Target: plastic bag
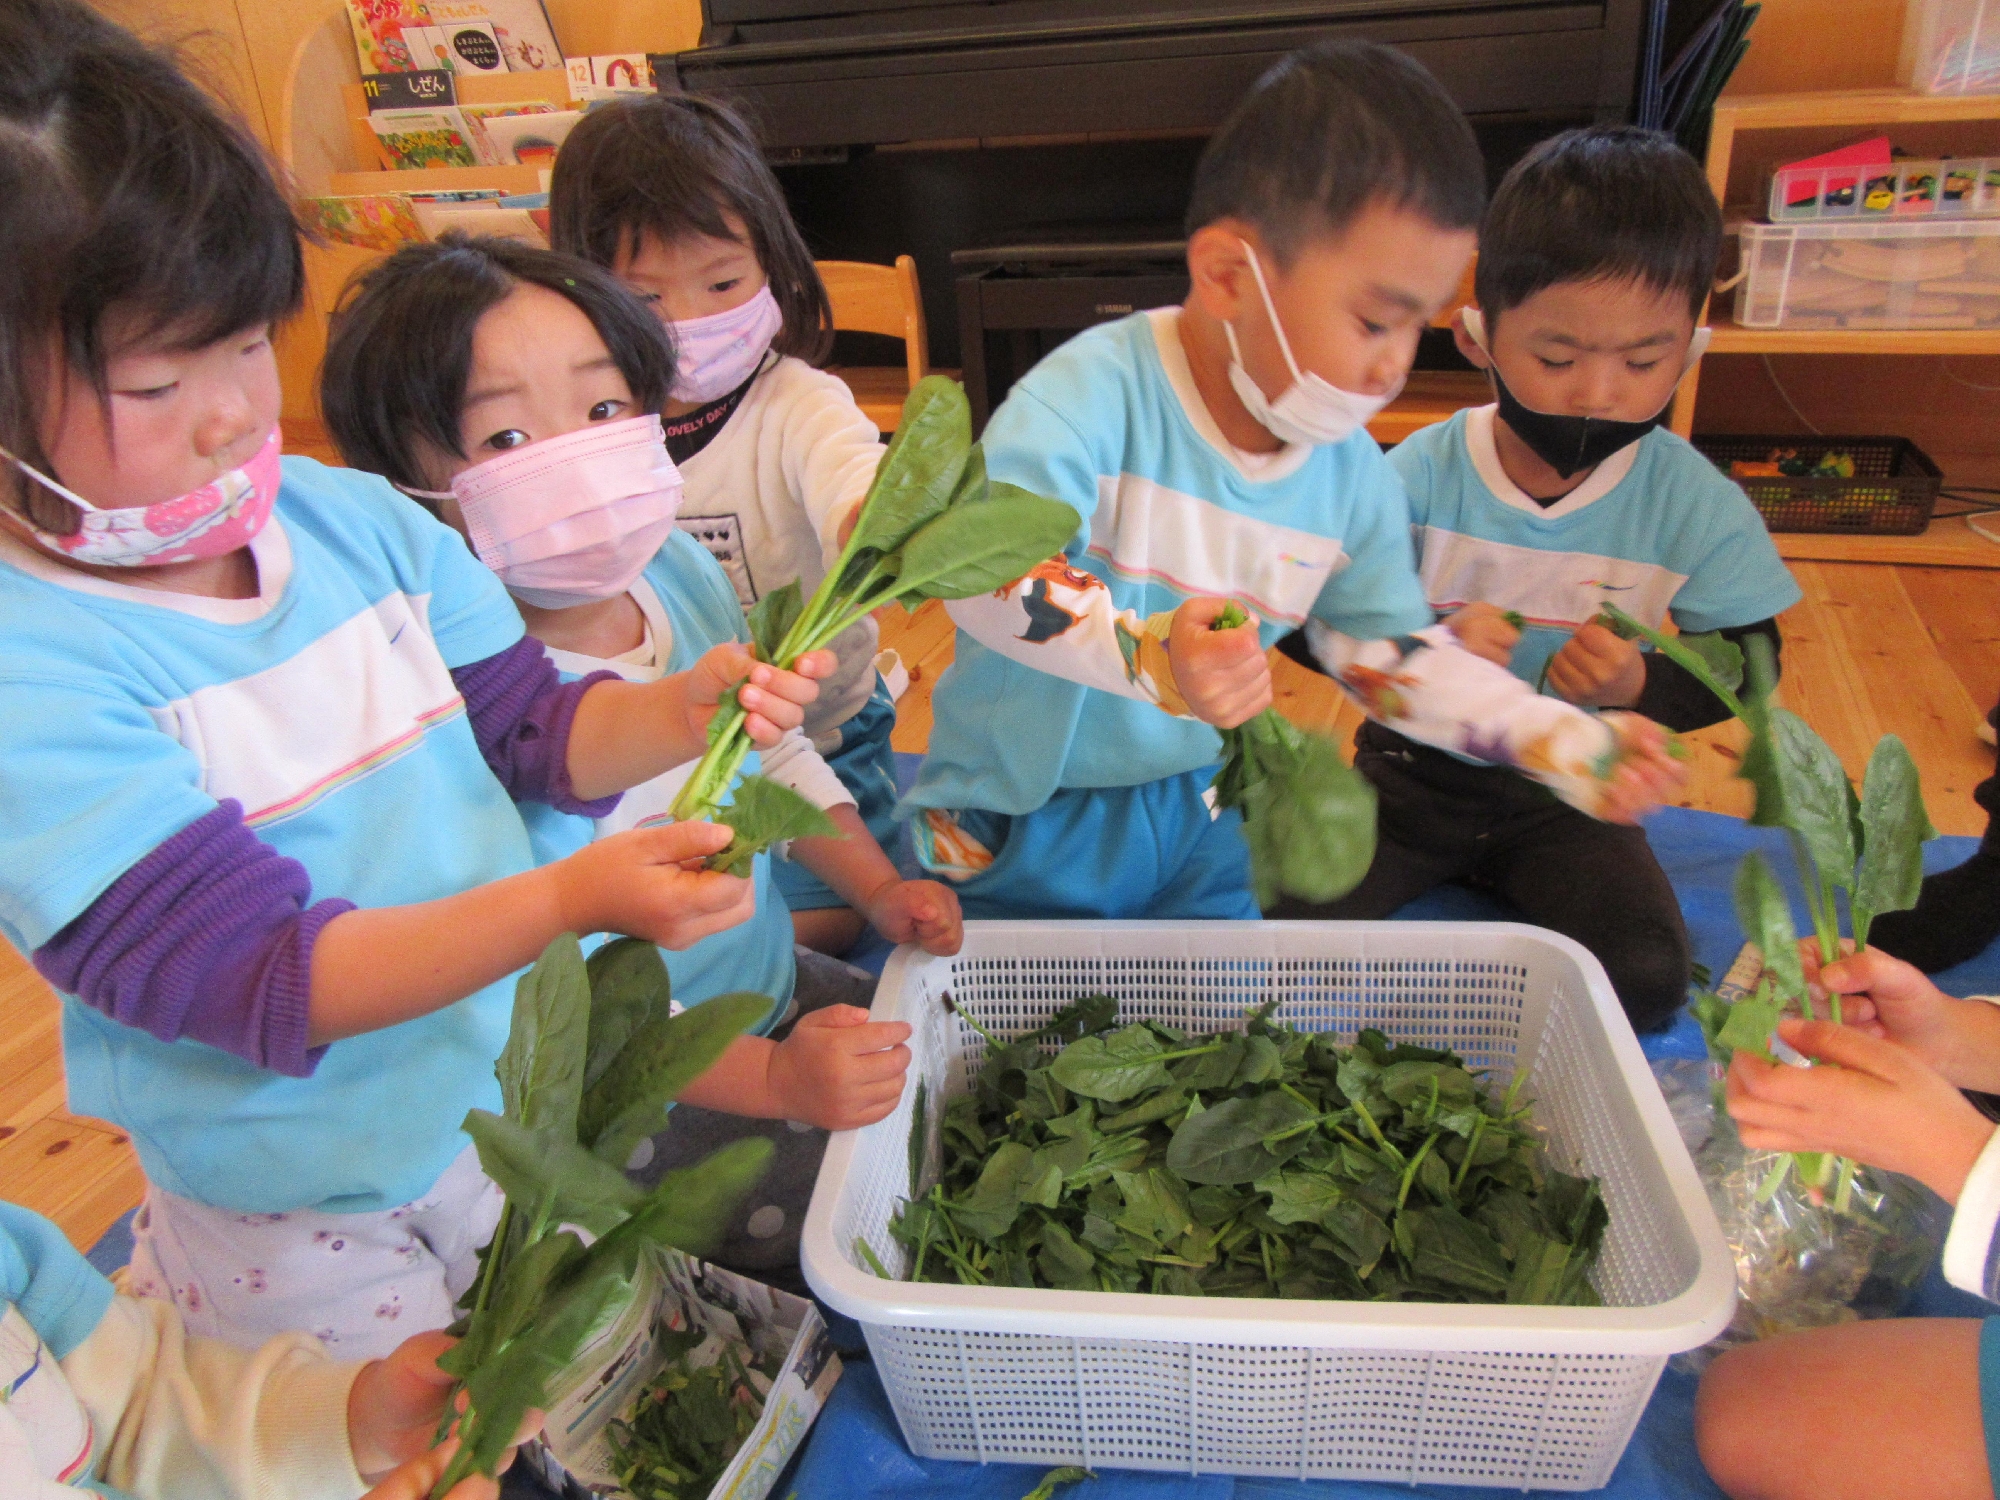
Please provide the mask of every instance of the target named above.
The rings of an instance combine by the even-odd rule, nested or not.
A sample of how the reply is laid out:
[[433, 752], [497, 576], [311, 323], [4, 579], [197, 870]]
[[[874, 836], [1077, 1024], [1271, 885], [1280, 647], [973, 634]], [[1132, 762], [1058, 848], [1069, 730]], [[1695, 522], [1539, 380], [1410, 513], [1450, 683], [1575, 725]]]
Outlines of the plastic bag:
[[1672, 1367], [1696, 1374], [1728, 1347], [1781, 1333], [1860, 1319], [1896, 1316], [1936, 1260], [1949, 1226], [1950, 1208], [1927, 1189], [1908, 1178], [1864, 1166], [1857, 1172], [1848, 1213], [1834, 1212], [1830, 1194], [1807, 1188], [1791, 1173], [1767, 1199], [1759, 1195], [1777, 1155], [1745, 1150], [1725, 1110], [1720, 1107], [1721, 1070], [1707, 1060], [1660, 1059], [1652, 1067], [1722, 1225], [1736, 1263], [1740, 1301], [1729, 1328], [1710, 1344], [1674, 1357]]

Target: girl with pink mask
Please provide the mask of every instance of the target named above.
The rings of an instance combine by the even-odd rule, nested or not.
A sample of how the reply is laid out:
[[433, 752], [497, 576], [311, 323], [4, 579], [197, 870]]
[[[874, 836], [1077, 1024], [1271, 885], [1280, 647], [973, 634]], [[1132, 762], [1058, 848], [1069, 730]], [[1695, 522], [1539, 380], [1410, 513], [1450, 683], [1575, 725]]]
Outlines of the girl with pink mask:
[[[521, 805], [608, 813], [623, 790], [699, 753], [719, 695], [740, 682], [760, 744], [798, 725], [824, 659], [783, 675], [730, 645], [657, 682], [564, 681], [499, 584], [451, 532], [374, 477], [280, 455], [280, 392], [270, 330], [299, 305], [303, 275], [295, 222], [259, 150], [170, 61], [70, 0], [10, 0], [0, 19], [0, 506], [0, 929], [61, 993], [70, 1106], [128, 1129], [149, 1179], [130, 1285], [174, 1300], [191, 1331], [249, 1345], [290, 1328], [314, 1331], [342, 1358], [384, 1354], [415, 1332], [447, 1325], [499, 1206], [459, 1125], [470, 1107], [498, 1108], [493, 1063], [506, 1039], [515, 975], [560, 932], [619, 931], [680, 948], [753, 915], [753, 885], [691, 866], [729, 841], [728, 830], [703, 824], [633, 831], [550, 864], [535, 857]], [[622, 447], [596, 458], [631, 511], [670, 526], [660, 487]], [[584, 519], [602, 538], [630, 518]]]
[[[648, 303], [671, 332], [678, 358], [674, 385], [664, 409], [668, 444], [686, 484], [679, 522], [721, 561], [746, 611], [767, 593], [796, 580], [807, 595], [818, 585], [883, 456], [878, 432], [841, 380], [815, 367], [832, 348], [832, 317], [824, 286], [753, 132], [725, 104], [697, 95], [651, 95], [602, 105], [577, 125], [559, 155], [551, 184], [551, 240], [555, 247], [605, 267]], [[839, 662], [804, 726], [854, 799], [856, 821], [886, 847], [895, 842], [894, 704], [875, 667], [878, 635], [871, 619], [832, 643]], [[870, 904], [794, 859], [774, 867], [800, 942], [833, 954], [843, 953], [878, 914]]]
[[[672, 345], [654, 315], [603, 269], [509, 240], [446, 235], [440, 242], [408, 246], [359, 277], [336, 310], [321, 378], [321, 405], [331, 434], [349, 464], [381, 473], [460, 532], [507, 587], [528, 629], [567, 677], [648, 682], [749, 639], [744, 614], [724, 570], [694, 537], [674, 525], [687, 486], [665, 443], [659, 413], [675, 377]], [[742, 1037], [680, 1098], [669, 1127], [642, 1148], [633, 1168], [652, 1174], [696, 1162], [727, 1141], [754, 1132], [774, 1142], [774, 1164], [710, 1258], [765, 1279], [796, 1277], [798, 1233], [827, 1131], [867, 1125], [895, 1107], [907, 1059], [906, 1026], [867, 1023], [873, 978], [794, 945], [791, 918], [764, 853], [752, 865], [758, 910], [746, 923], [664, 956], [677, 1002], [689, 1006], [728, 993], [764, 993], [778, 1002], [757, 1035]], [[956, 895], [933, 881], [906, 881], [856, 817], [852, 796], [800, 732], [761, 750], [761, 770], [846, 822], [845, 836], [797, 840], [791, 858], [872, 912], [884, 937], [954, 953], [962, 935]], [[591, 818], [553, 805], [523, 810], [537, 857], [556, 861], [591, 843], [664, 821], [692, 766], [682, 765], [629, 792], [615, 810]]]

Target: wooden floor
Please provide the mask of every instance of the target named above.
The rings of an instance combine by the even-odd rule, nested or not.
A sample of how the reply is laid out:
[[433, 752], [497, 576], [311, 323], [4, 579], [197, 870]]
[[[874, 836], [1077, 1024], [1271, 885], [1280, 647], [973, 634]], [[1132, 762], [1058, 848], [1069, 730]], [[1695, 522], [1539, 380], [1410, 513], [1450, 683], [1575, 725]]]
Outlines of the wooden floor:
[[[1782, 622], [1786, 638], [1784, 698], [1828, 739], [1857, 778], [1877, 737], [1893, 731], [1907, 741], [1921, 769], [1932, 820], [1945, 833], [1978, 834], [1985, 822], [1969, 793], [1994, 767], [1994, 752], [1975, 737], [1979, 718], [2000, 699], [2000, 570], [1821, 560], [1794, 555], [1793, 568], [1806, 597]], [[19, 955], [0, 943], [0, 1197], [43, 1211], [85, 1248], [141, 1196], [142, 1182], [130, 1144], [117, 1129], [64, 1111], [55, 998]], [[951, 657], [952, 630], [934, 604], [912, 617], [885, 611], [883, 646], [897, 650], [912, 675], [893, 741], [900, 751], [922, 752], [931, 724], [930, 693]], [[1734, 779], [1741, 730], [1732, 724], [1692, 736], [1691, 778], [1682, 805], [1739, 814], [1747, 809], [1746, 788]], [[1358, 716], [1320, 677], [1274, 657], [1279, 706], [1295, 719], [1350, 740]]]

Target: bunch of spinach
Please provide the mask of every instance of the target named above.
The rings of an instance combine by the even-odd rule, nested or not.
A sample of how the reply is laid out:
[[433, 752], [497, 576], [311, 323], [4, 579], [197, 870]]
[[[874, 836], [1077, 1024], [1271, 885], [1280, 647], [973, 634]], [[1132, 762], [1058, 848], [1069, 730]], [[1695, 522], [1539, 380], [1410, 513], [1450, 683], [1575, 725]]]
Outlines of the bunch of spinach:
[[[981, 449], [971, 439], [969, 405], [958, 382], [932, 375], [917, 383], [840, 556], [808, 601], [795, 581], [762, 597], [749, 618], [758, 658], [789, 669], [806, 652], [823, 648], [870, 613], [893, 601], [912, 611], [929, 599], [963, 599], [1004, 587], [1063, 549], [1082, 523], [1073, 507], [988, 478]], [[709, 725], [708, 749], [671, 807], [677, 820], [711, 818], [735, 829], [736, 838], [715, 865], [735, 871], [771, 842], [832, 833], [832, 823], [796, 793], [754, 777], [738, 786], [732, 804], [723, 803], [751, 746], [734, 689]]]
[[686, 1360], [705, 1335], [692, 1329], [662, 1337], [669, 1361], [626, 1417], [608, 1423], [607, 1440], [616, 1460], [621, 1486], [635, 1500], [704, 1500], [756, 1425], [762, 1405], [734, 1351], [726, 1348], [714, 1363], [690, 1367]]
[[1097, 995], [1075, 1002], [1042, 1028], [1004, 1041], [989, 1037], [975, 1084], [941, 1115], [941, 1179], [922, 1192], [918, 1169], [928, 1157], [929, 1111], [918, 1108], [911, 1150], [912, 1186], [890, 1229], [910, 1255], [910, 1280], [987, 1285], [1221, 1296], [1597, 1305], [1588, 1277], [1609, 1221], [1596, 1181], [1550, 1168], [1514, 1082], [1499, 1098], [1450, 1051], [1394, 1042], [1370, 1028], [1351, 1045], [1271, 1022], [1268, 1008], [1250, 1013], [1243, 1031], [1198, 1037], [1152, 1020], [1119, 1026], [1116, 1001]]
[[[1743, 650], [1719, 631], [1672, 636], [1648, 626], [1606, 601], [1593, 621], [1623, 640], [1642, 640], [1686, 670], [1720, 699], [1733, 717], [1743, 718], [1743, 705], [1736, 695], [1744, 674]], [[1538, 693], [1545, 688], [1554, 657], [1554, 652], [1545, 663], [1536, 685]], [[1513, 616], [1509, 623], [1515, 623], [1520, 617]]]
[[[1240, 809], [1251, 856], [1254, 892], [1260, 907], [1270, 908], [1282, 894], [1319, 904], [1336, 900], [1358, 885], [1372, 863], [1376, 838], [1376, 798], [1372, 785], [1346, 762], [1334, 740], [1299, 728], [1271, 708], [1238, 726], [1222, 731], [1223, 758], [1213, 784], [1218, 809]], [[1210, 627], [1219, 631], [1245, 625], [1247, 614], [1233, 601]]]
[[773, 1002], [761, 995], [728, 995], [671, 1015], [669, 977], [654, 945], [629, 938], [610, 942], [585, 960], [574, 935], [555, 939], [518, 984], [509, 1039], [496, 1065], [504, 1113], [472, 1110], [464, 1122], [485, 1171], [505, 1192], [505, 1206], [454, 1331], [460, 1341], [439, 1360], [465, 1397], [457, 1423], [462, 1445], [432, 1494], [438, 1498], [471, 1473], [493, 1474], [528, 1410], [547, 1407], [553, 1384], [633, 1300], [643, 1258], [664, 1245], [699, 1254], [721, 1234], [736, 1203], [762, 1174], [771, 1145], [762, 1139], [732, 1143], [694, 1167], [668, 1173], [650, 1194], [633, 1185], [622, 1169], [639, 1141], [664, 1127], [667, 1104], [717, 1060], [733, 1038], [767, 1014]]
[[[1735, 706], [1751, 733], [1739, 774], [1756, 789], [1754, 825], [1786, 829], [1823, 964], [1841, 954], [1841, 896], [1856, 949], [1865, 948], [1874, 917], [1915, 905], [1922, 879], [1922, 844], [1936, 835], [1925, 812], [1917, 770], [1903, 742], [1891, 734], [1876, 742], [1858, 796], [1835, 752], [1802, 718], [1772, 702], [1776, 671], [1768, 641], [1750, 640], [1748, 696]], [[1704, 989], [1693, 1006], [1713, 1056], [1724, 1068], [1739, 1047], [1767, 1057], [1779, 1017], [1792, 1006], [1809, 1018], [1814, 1015], [1787, 896], [1762, 854], [1748, 854], [1737, 872], [1733, 899], [1742, 929], [1763, 955], [1764, 969], [1753, 992], [1732, 1004]], [[1833, 1206], [1843, 1212], [1849, 1205], [1855, 1163], [1808, 1153], [1777, 1158], [1759, 1191], [1768, 1201], [1793, 1168], [1811, 1191], [1823, 1191], [1838, 1175]], [[1832, 1020], [1842, 1020], [1840, 996], [1828, 1000]]]

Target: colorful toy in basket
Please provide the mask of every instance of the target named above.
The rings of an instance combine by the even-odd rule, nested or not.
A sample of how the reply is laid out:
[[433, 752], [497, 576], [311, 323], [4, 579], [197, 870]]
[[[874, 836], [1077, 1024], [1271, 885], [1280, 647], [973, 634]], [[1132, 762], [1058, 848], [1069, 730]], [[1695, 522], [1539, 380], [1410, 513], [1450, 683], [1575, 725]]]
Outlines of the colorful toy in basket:
[[[1517, 1073], [1502, 1097], [1446, 1049], [1391, 1042], [1380, 1030], [1363, 1029], [1353, 1045], [1270, 1021], [1275, 999], [1247, 1016], [1243, 1028], [1199, 1037], [1152, 1019], [1117, 1026], [1117, 1001], [1099, 994], [1074, 1002], [1040, 1028], [1004, 1043], [989, 1037], [976, 1084], [944, 1111], [942, 1180], [903, 1206], [891, 1230], [913, 1256], [911, 1279], [1082, 1290], [1232, 1296], [1597, 1306], [1589, 1279], [1608, 1223], [1598, 1181], [1565, 1173], [1547, 1162]], [[928, 1111], [917, 1108], [911, 1154], [913, 1170], [927, 1157]]]
[[[804, 1231], [801, 1262], [818, 1297], [859, 1322], [907, 1443], [918, 1456], [1030, 1464], [1578, 1489], [1605, 1484], [1669, 1354], [1703, 1344], [1729, 1321], [1735, 1292], [1729, 1252], [1670, 1116], [1600, 966], [1579, 946], [1548, 932], [1505, 924], [988, 922], [968, 925], [964, 950], [949, 960], [900, 951], [879, 986], [875, 1017], [910, 1020], [913, 1080], [896, 1115], [831, 1142]], [[1020, 1044], [1078, 993], [1110, 996], [1120, 1026], [1152, 1022], [1191, 1040], [1158, 1051], [1134, 1071], [1176, 1067], [1163, 1053], [1203, 1049], [1189, 1064], [1266, 1066], [1279, 1041], [1243, 1030], [1245, 1011], [1263, 1012], [1277, 1035], [1325, 1033], [1345, 1044], [1370, 1027], [1394, 1046], [1429, 1049], [1411, 1072], [1438, 1076], [1438, 1119], [1461, 1089], [1439, 1055], [1448, 1049], [1501, 1096], [1518, 1075], [1530, 1079], [1547, 1158], [1599, 1182], [1608, 1219], [1589, 1283], [1602, 1305], [1480, 1305], [983, 1286], [908, 1280], [916, 1255], [889, 1227], [901, 1203], [943, 1179], [946, 1128], [914, 1131], [920, 1095], [926, 1117], [985, 1087], [986, 1037]], [[1257, 1177], [1282, 1182], [1296, 1157], [1267, 1168], [1314, 1109], [1239, 1143]], [[1429, 1167], [1450, 1132], [1444, 1131], [1411, 1175], [1409, 1208]], [[1356, 1110], [1354, 1136], [1379, 1157], [1387, 1154]], [[1419, 1119], [1431, 1108], [1428, 1081], [1412, 1097]], [[1091, 1101], [1101, 1115], [1144, 1100]], [[1364, 1103], [1383, 1091], [1355, 1084]]]

